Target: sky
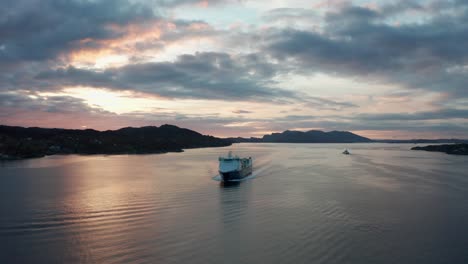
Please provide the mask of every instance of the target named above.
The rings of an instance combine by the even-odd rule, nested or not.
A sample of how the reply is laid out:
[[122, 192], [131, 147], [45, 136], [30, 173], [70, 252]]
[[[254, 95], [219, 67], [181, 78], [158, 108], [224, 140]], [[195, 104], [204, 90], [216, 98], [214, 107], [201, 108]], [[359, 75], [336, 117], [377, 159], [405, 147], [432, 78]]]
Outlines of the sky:
[[376, 139], [445, 138], [468, 138], [468, 1], [462, 0], [316, 0], [271, 0], [267, 1], [247, 0], [0, 0], [0, 124], [7, 125], [107, 130], [130, 126], [136, 127], [152, 125], [172, 124], [219, 137], [255, 137], [286, 130], [345, 130]]

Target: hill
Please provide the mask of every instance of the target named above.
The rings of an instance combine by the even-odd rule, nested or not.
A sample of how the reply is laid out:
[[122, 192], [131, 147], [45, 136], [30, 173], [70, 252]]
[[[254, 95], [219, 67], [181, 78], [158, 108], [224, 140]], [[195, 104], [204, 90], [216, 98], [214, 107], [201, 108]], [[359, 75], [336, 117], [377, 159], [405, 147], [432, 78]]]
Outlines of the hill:
[[263, 136], [262, 141], [264, 142], [299, 143], [344, 143], [367, 142], [371, 142], [371, 140], [367, 138], [345, 131], [336, 131], [326, 132], [314, 130], [309, 131], [305, 132], [299, 131], [291, 131], [287, 130], [281, 133], [275, 133], [268, 135]]
[[82, 130], [63, 129], [31, 128], [4, 126], [0, 126], [0, 159], [15, 159], [39, 157], [56, 154], [137, 154], [175, 152], [179, 152], [187, 148], [218, 147], [227, 146], [231, 144], [229, 141], [214, 137], [203, 135], [194, 131], [171, 125], [163, 125], [159, 127], [151, 126], [138, 128], [128, 127], [117, 130], [99, 131], [90, 129]]
[[350, 132], [344, 131], [336, 131], [326, 132], [314, 130], [304, 132], [300, 131], [293, 131], [287, 130], [281, 133], [274, 133], [267, 135], [265, 135], [261, 138], [229, 138], [228, 140], [234, 143], [247, 142], [258, 142], [281, 143], [349, 143], [368, 142], [372, 142], [372, 140], [368, 138], [363, 137]]

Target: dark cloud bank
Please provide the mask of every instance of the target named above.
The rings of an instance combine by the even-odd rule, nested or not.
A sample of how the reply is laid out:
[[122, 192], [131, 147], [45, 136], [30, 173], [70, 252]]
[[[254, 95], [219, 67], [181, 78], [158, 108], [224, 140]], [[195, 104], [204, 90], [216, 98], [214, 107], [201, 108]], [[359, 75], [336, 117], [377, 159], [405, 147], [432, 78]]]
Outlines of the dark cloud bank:
[[[384, 6], [380, 12], [366, 8], [353, 6], [347, 6], [337, 11], [328, 13], [325, 20], [324, 33], [287, 29], [279, 30], [270, 34], [265, 49], [275, 57], [284, 60], [289, 59], [293, 63], [297, 63], [297, 68], [308, 72], [322, 72], [330, 74], [337, 74], [392, 83], [398, 83], [409, 87], [449, 93], [454, 96], [468, 97], [468, 48], [468, 8], [468, 1], [445, 1], [438, 4], [433, 3], [430, 7], [423, 7], [411, 2], [401, 2], [397, 5]], [[397, 12], [416, 8], [423, 9], [430, 14], [430, 18], [420, 23], [403, 23], [399, 25], [389, 24], [388, 19]]]
[[110, 28], [110, 24], [123, 25], [157, 19], [157, 16], [149, 6], [124, 0], [102, 0], [98, 1], [62, 0], [1, 0], [0, 5], [0, 59], [0, 64], [12, 64], [27, 61], [38, 61], [54, 59], [60, 54], [70, 51], [80, 45], [79, 41], [87, 38], [99, 40], [118, 37], [117, 33]]
[[267, 62], [262, 62], [260, 58], [254, 55], [241, 56], [235, 58], [225, 53], [198, 53], [194, 55], [183, 55], [173, 62], [142, 63], [109, 69], [99, 72], [88, 70], [78, 69], [71, 67], [50, 71], [41, 72], [35, 77], [36, 81], [46, 82], [50, 86], [66, 86], [81, 85], [128, 90], [136, 90], [168, 97], [185, 98], [217, 99], [232, 100], [248, 99], [266, 100], [297, 97], [291, 92], [270, 87], [275, 83], [269, 78], [274, 74], [274, 70]]

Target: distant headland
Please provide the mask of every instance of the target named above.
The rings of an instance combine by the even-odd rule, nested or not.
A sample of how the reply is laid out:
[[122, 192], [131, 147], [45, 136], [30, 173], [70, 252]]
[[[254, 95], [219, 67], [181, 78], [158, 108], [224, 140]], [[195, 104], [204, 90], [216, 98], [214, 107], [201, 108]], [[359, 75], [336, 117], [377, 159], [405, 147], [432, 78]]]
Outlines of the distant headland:
[[229, 138], [229, 140], [235, 143], [246, 142], [253, 142], [276, 143], [361, 143], [372, 142], [370, 138], [363, 137], [347, 131], [335, 131], [325, 132], [316, 130], [312, 130], [304, 132], [302, 131], [287, 130], [281, 133], [274, 133], [267, 135], [265, 135], [261, 138]]
[[421, 147], [413, 147], [412, 150], [422, 150], [434, 152], [443, 152], [448, 154], [461, 155], [468, 155], [468, 144], [464, 143], [460, 144], [454, 144], [436, 145], [432, 145]]
[[[150, 154], [172, 152], [180, 152], [184, 149], [196, 148], [229, 146], [233, 143], [339, 143], [463, 143], [468, 143], [468, 140], [450, 139], [442, 139], [384, 140], [374, 140], [346, 131], [335, 131], [325, 132], [316, 130], [304, 131], [287, 130], [283, 132], [269, 134], [259, 138], [244, 138], [240, 137], [232, 138], [220, 138], [204, 135], [188, 129], [166, 124], [159, 127], [155, 126], [147, 126], [138, 128], [128, 127], [116, 130], [99, 131], [91, 129], [80, 130], [70, 129], [6, 126], [0, 124], [0, 160], [8, 160], [43, 157], [47, 155], [62, 154]], [[426, 146], [428, 151], [441, 151], [451, 154], [462, 154], [464, 148], [459, 149], [453, 145], [441, 146]], [[468, 144], [457, 144], [462, 147]], [[422, 147], [412, 148], [418, 150]]]
[[39, 128], [35, 127], [30, 128], [7, 126], [0, 126], [0, 159], [20, 159], [42, 157], [47, 155], [62, 154], [142, 154], [176, 152], [180, 152], [184, 149], [210, 147], [221, 147], [231, 145], [231, 141], [201, 134], [191, 130], [171, 125], [163, 125], [159, 127], [151, 126], [136, 128], [128, 127], [117, 130], [99, 131], [88, 129], [84, 130]]
[[398, 143], [411, 143], [415, 144], [424, 143], [468, 143], [468, 139], [370, 139], [348, 131], [335, 131], [325, 132], [317, 130], [303, 131], [287, 130], [281, 133], [274, 133], [266, 135], [262, 137], [252, 137], [248, 138], [240, 137], [235, 137], [227, 138], [230, 142], [237, 143], [249, 142], [254, 143], [299, 143]]

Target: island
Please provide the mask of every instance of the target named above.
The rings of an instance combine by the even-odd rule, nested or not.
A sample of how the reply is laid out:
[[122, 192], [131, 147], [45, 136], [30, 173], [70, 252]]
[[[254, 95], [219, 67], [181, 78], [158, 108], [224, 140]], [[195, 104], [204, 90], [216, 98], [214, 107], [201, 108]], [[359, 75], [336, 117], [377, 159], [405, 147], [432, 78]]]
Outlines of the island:
[[257, 138], [253, 137], [249, 138], [243, 138], [239, 137], [235, 138], [228, 138], [231, 142], [236, 143], [248, 142], [257, 143], [325, 143], [365, 143], [372, 142], [370, 138], [363, 137], [347, 131], [333, 131], [327, 132], [316, 130], [304, 131], [287, 130], [280, 133], [274, 133], [267, 135], [265, 135], [261, 138]]
[[454, 144], [434, 145], [430, 145], [421, 147], [419, 146], [411, 148], [413, 150], [422, 150], [434, 152], [443, 152], [448, 154], [459, 155], [468, 155], [468, 144], [464, 143], [460, 143], [462, 144]]
[[8, 160], [43, 157], [47, 155], [62, 154], [147, 154], [173, 152], [180, 152], [184, 149], [210, 147], [222, 147], [231, 145], [231, 141], [211, 136], [203, 135], [197, 132], [187, 129], [171, 125], [153, 126], [149, 126], [137, 128], [129, 127], [116, 130], [100, 131], [90, 129], [80, 130], [71, 129], [41, 128], [33, 127], [29, 128], [0, 125], [0, 160]]
[[286, 130], [280, 133], [274, 133], [266, 135], [262, 137], [251, 137], [247, 138], [241, 137], [231, 137], [226, 139], [233, 143], [384, 143], [407, 144], [419, 144], [428, 143], [426, 144], [453, 143], [459, 144], [462, 143], [468, 143], [468, 139], [388, 139], [370, 139], [348, 131], [334, 131], [326, 132], [318, 130], [302, 131], [290, 130]]

